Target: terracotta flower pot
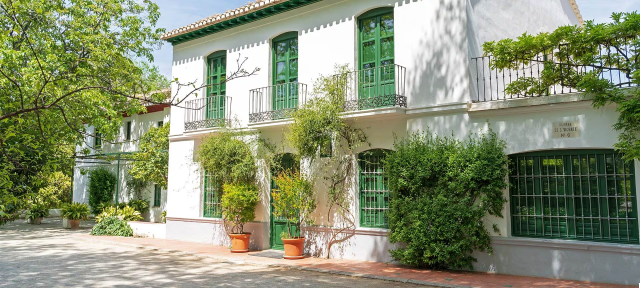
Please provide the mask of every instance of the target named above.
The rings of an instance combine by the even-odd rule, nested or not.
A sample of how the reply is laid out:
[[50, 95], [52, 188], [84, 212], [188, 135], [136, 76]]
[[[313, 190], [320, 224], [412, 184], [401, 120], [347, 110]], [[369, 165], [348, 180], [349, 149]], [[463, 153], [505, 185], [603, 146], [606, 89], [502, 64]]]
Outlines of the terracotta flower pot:
[[38, 217], [40, 218], [30, 218], [29, 220], [29, 224], [31, 224], [40, 225], [43, 220], [43, 217]]
[[231, 239], [232, 246], [231, 249], [232, 254], [233, 253], [244, 253], [249, 252], [249, 246], [251, 233], [246, 233], [244, 234], [228, 234]]
[[68, 220], [68, 224], [69, 222], [70, 229], [75, 230], [79, 229], [80, 224], [80, 220]]
[[304, 258], [303, 253], [305, 237], [300, 237], [302, 238], [289, 239], [285, 239], [283, 238], [282, 240], [284, 244], [284, 248], [285, 252], [284, 257], [286, 259], [294, 260], [292, 259], [302, 259]]

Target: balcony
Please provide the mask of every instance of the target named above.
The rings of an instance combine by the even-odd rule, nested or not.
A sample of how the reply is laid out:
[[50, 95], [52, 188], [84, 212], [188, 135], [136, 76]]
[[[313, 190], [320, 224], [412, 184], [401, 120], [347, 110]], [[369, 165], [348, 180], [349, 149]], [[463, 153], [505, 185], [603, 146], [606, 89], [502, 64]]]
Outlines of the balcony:
[[250, 90], [250, 106], [249, 123], [255, 123], [278, 120], [290, 118], [292, 112], [296, 111], [301, 104], [306, 100], [307, 92], [307, 85], [296, 82], [291, 82]]
[[185, 131], [189, 131], [210, 128], [223, 127], [231, 122], [231, 104], [232, 100], [230, 96], [211, 96], [209, 97], [192, 100], [185, 102], [185, 116], [184, 120], [185, 126]]
[[574, 59], [575, 50], [565, 44], [560, 45], [537, 54], [533, 53], [516, 58], [508, 68], [502, 69], [495, 68], [495, 56], [488, 56], [471, 58], [471, 72], [473, 96], [473, 103], [520, 99], [578, 93], [584, 92], [577, 88], [581, 78], [589, 73], [595, 73], [598, 78], [609, 81], [614, 85], [621, 88], [635, 86], [629, 78], [629, 69], [618, 59], [633, 51], [629, 41], [623, 40], [615, 46], [596, 46], [582, 53], [584, 57]]
[[354, 111], [390, 107], [407, 107], [407, 98], [405, 92], [406, 68], [399, 65], [388, 65], [355, 71], [339, 75], [335, 75], [339, 83], [343, 83], [345, 100], [344, 111]]

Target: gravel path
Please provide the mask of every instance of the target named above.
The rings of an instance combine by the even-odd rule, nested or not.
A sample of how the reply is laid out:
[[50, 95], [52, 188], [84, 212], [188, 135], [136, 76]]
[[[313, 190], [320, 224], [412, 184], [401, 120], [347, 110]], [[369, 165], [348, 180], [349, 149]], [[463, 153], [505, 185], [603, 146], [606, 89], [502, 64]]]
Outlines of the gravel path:
[[233, 264], [181, 254], [152, 251], [124, 246], [82, 241], [73, 237], [73, 233], [89, 233], [89, 227], [76, 231], [62, 229], [60, 220], [48, 218], [40, 225], [27, 225], [23, 219], [0, 227], [0, 287], [126, 287], [133, 286], [156, 287], [341, 287], [425, 287], [416, 285], [304, 271]]

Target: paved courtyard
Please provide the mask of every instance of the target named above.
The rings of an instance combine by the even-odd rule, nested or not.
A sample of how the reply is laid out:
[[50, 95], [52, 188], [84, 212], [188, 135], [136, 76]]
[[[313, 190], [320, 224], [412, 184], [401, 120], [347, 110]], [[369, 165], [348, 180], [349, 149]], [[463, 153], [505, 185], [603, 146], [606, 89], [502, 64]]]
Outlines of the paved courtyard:
[[0, 287], [118, 287], [133, 286], [158, 287], [341, 287], [426, 287], [409, 284], [289, 269], [236, 264], [191, 256], [110, 244], [83, 241], [72, 234], [89, 234], [89, 228], [73, 231], [62, 229], [60, 220], [49, 218], [41, 225], [27, 225], [23, 219], [0, 227]]

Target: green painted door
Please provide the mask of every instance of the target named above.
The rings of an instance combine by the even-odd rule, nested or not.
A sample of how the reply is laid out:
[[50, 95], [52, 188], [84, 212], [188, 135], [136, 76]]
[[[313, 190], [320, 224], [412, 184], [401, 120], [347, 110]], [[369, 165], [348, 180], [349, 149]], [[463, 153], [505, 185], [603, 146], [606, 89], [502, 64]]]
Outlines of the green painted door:
[[[273, 206], [271, 206], [270, 229], [270, 243], [271, 249], [282, 250], [284, 249], [284, 245], [280, 237], [281, 233], [287, 229], [286, 226], [287, 222], [286, 219], [281, 218], [273, 216]], [[292, 154], [287, 153], [280, 156], [279, 163], [276, 168], [272, 169], [271, 174], [271, 191], [277, 188], [274, 181], [275, 176], [286, 169], [299, 169], [299, 162], [295, 161]]]
[[369, 12], [360, 17], [359, 24], [359, 71], [358, 75], [359, 91], [358, 95], [359, 99], [379, 98], [377, 99], [371, 99], [371, 103], [367, 101], [359, 101], [365, 105], [359, 108], [361, 109], [375, 108], [395, 105], [395, 97], [390, 104], [392, 98], [383, 96], [395, 95], [394, 37], [394, 15], [392, 9], [380, 8]]
[[218, 96], [222, 96], [226, 95], [226, 83], [224, 83], [226, 79], [226, 51], [221, 51], [215, 53], [208, 57], [208, 70], [207, 84], [209, 85], [207, 89], [206, 115], [206, 119], [225, 119], [225, 97], [215, 97]]
[[297, 31], [291, 33], [287, 33], [274, 39], [273, 44], [273, 86], [272, 107], [273, 111], [286, 109], [297, 108], [298, 102], [298, 44]]

